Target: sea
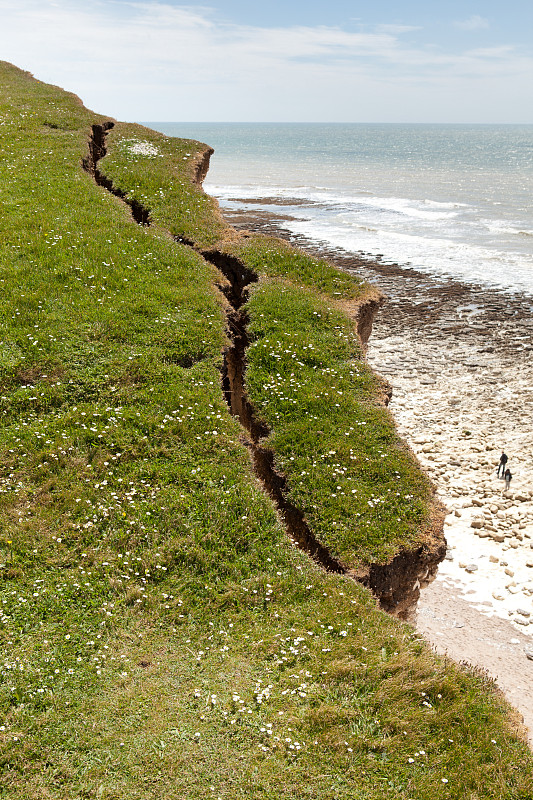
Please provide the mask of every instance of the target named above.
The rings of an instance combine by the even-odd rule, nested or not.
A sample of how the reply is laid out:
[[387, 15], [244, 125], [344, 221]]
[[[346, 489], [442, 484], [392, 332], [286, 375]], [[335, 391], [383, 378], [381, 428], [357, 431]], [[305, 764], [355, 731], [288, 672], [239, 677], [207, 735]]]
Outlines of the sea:
[[152, 122], [146, 124], [168, 135], [195, 139], [210, 144], [215, 150], [203, 188], [218, 199], [222, 209], [282, 213], [283, 227], [318, 244], [375, 259], [473, 284], [533, 295], [533, 125], [377, 124], [192, 123]]

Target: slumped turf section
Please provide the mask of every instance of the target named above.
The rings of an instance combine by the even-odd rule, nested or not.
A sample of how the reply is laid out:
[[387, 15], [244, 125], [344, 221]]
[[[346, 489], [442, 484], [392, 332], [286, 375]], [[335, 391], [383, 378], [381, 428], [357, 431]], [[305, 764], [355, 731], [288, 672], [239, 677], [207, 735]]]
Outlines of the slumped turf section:
[[[315, 537], [324, 544], [335, 558], [350, 567], [391, 560], [401, 547], [419, 545], [430, 499], [429, 485], [395, 433], [386, 410], [375, 403], [377, 389], [375, 377], [363, 362], [359, 342], [350, 319], [311, 290], [270, 278], [254, 288], [249, 306], [251, 345], [247, 352], [248, 365], [246, 379], [249, 398], [273, 431], [264, 444], [274, 450], [279, 469], [290, 477], [290, 501], [302, 510]], [[290, 328], [280, 329], [277, 319], [291, 320]]]
[[[286, 476], [289, 488], [288, 499], [303, 511], [311, 532], [348, 570], [389, 561], [402, 549], [427, 544], [431, 533], [431, 490], [429, 482], [396, 434], [391, 418], [379, 402], [380, 384], [364, 362], [353, 319], [345, 310], [363, 300], [369, 288], [359, 280], [276, 239], [257, 236], [236, 239], [226, 232], [218, 242], [221, 255], [235, 258], [260, 280], [248, 286], [252, 299], [246, 304], [251, 345], [246, 352], [246, 389], [258, 417], [273, 431], [263, 444], [274, 451], [276, 467]], [[160, 135], [146, 131], [147, 139], [136, 147], [137, 154], [143, 147], [147, 156], [127, 157], [134, 129], [117, 124], [108, 136], [109, 153], [98, 165], [113, 184], [130, 195], [130, 187], [150, 211], [153, 223], [169, 226], [175, 236], [190, 236], [191, 227], [183, 227], [182, 219], [194, 217], [192, 195], [198, 207], [205, 196], [197, 188], [189, 189], [185, 200], [180, 199], [175, 189], [163, 192], [168, 204], [164, 208], [154, 182], [164, 170]], [[222, 235], [220, 217], [206, 199], [201, 211], [211, 210], [214, 231]], [[200, 250], [213, 240], [203, 234], [192, 240]], [[176, 160], [170, 161], [169, 173], [175, 174]], [[150, 159], [156, 159], [155, 171], [150, 167]]]
[[[139, 228], [122, 202], [97, 186], [80, 167], [95, 116], [71, 96], [4, 63], [0, 67], [0, 198], [3, 208], [0, 247], [0, 596], [0, 796], [13, 800], [212, 798], [415, 798], [530, 798], [533, 794], [531, 754], [517, 736], [507, 708], [484, 675], [474, 675], [433, 656], [411, 628], [379, 612], [368, 592], [348, 579], [326, 574], [288, 542], [269, 501], [254, 479], [239, 425], [230, 415], [221, 391], [220, 372], [225, 322], [214, 269], [190, 248], [173, 243], [161, 225]], [[371, 391], [371, 375], [348, 364], [355, 344], [333, 309], [319, 328], [324, 345], [336, 353], [335, 391]], [[260, 355], [278, 311], [267, 281], [252, 297], [255, 350]], [[184, 189], [194, 167], [195, 143], [165, 143], [193, 154], [181, 163]], [[305, 321], [301, 310], [293, 331], [292, 352], [302, 352]], [[139, 156], [139, 184], [149, 171]], [[139, 127], [139, 143], [149, 135]]]

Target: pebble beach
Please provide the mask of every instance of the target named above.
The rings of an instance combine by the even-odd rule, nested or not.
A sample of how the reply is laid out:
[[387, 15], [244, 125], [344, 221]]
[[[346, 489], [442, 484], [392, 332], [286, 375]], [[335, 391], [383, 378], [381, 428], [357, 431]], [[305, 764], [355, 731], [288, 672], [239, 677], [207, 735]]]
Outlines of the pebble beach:
[[[449, 554], [439, 569], [439, 580], [465, 584], [468, 599], [482, 612], [509, 620], [522, 632], [533, 635], [533, 484], [532, 453], [533, 372], [526, 340], [533, 338], [533, 329], [523, 299], [483, 292], [479, 287], [464, 287], [472, 302], [457, 306], [455, 292], [442, 283], [427, 292], [438, 298], [434, 304], [420, 303], [421, 294], [408, 310], [404, 301], [391, 295], [375, 325], [368, 349], [368, 361], [392, 386], [391, 410], [400, 431], [435, 484], [438, 495], [449, 512], [444, 522]], [[509, 491], [496, 472], [502, 450], [507, 453], [512, 476]]]

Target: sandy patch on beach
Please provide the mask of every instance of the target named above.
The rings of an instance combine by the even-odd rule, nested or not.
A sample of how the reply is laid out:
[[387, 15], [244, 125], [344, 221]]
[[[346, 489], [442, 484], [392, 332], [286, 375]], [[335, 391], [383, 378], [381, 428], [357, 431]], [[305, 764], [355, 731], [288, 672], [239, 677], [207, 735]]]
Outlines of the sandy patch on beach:
[[497, 616], [487, 618], [462, 596], [462, 587], [452, 585], [440, 576], [423, 593], [418, 609], [417, 628], [440, 654], [445, 654], [457, 662], [464, 662], [484, 670], [490, 674], [511, 704], [518, 709], [529, 731], [529, 743], [533, 747], [533, 661], [525, 661], [524, 652], [531, 648], [531, 639], [515, 629], [512, 624]]

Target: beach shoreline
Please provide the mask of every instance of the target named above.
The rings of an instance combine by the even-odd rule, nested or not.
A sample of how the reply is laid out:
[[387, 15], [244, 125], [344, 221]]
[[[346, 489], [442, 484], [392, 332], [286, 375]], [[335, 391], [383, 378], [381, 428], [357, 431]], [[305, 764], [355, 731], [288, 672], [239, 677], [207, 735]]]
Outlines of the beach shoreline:
[[[533, 343], [533, 300], [525, 295], [463, 283], [358, 254], [347, 253], [295, 235], [283, 227], [284, 213], [238, 211], [223, 209], [224, 217], [235, 227], [279, 236], [360, 276], [377, 286], [388, 298], [375, 321], [367, 352], [368, 363], [393, 387], [390, 407], [399, 431], [430, 476], [448, 512], [444, 525], [449, 550], [433, 584], [422, 591], [418, 607], [417, 628], [438, 652], [487, 671], [524, 718], [533, 745], [533, 692], [530, 688], [533, 676], [533, 471], [530, 459], [533, 441], [530, 422], [533, 412], [533, 368], [528, 357]], [[495, 473], [502, 449], [506, 449], [513, 477], [509, 493]]]

